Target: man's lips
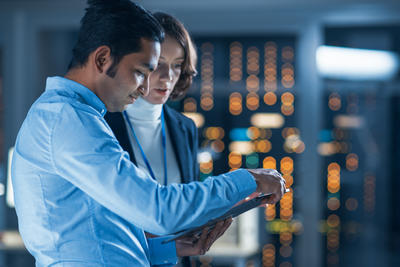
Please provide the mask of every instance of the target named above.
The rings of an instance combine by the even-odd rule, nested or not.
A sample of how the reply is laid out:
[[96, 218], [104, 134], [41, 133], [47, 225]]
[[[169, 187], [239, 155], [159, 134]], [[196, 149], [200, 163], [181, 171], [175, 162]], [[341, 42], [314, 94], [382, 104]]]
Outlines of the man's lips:
[[128, 95], [132, 98], [133, 98], [137, 99], [140, 95], [136, 93], [132, 93], [134, 94]]
[[129, 97], [131, 101], [129, 102], [133, 103], [135, 102], [135, 101], [139, 96], [135, 94], [131, 94], [130, 96], [129, 94]]

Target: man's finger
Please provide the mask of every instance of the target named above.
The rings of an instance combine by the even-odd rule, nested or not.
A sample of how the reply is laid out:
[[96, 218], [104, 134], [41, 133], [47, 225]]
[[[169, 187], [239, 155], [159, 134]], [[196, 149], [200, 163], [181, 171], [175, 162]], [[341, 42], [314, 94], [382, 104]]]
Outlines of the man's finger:
[[232, 222], [232, 218], [229, 218], [225, 220], [220, 222], [219, 223], [218, 227], [216, 227], [212, 233], [211, 235], [210, 233], [208, 240], [207, 238], [206, 251], [208, 251], [212, 245], [219, 237], [223, 235], [226, 230], [228, 229]]
[[207, 251], [212, 244], [215, 240], [218, 234], [221, 230], [223, 226], [224, 222], [225, 221], [221, 221], [217, 223], [215, 227], [208, 235], [204, 248]]
[[204, 255], [207, 250], [206, 251], [205, 246], [207, 242], [209, 234], [208, 233], [209, 229], [210, 228], [206, 227], [202, 230], [202, 233], [196, 245], [198, 247], [199, 253], [200, 255]]
[[207, 238], [209, 229], [210, 228], [206, 227], [202, 230], [202, 232], [198, 240], [198, 242], [203, 243]]
[[222, 236], [229, 227], [231, 224], [233, 220], [232, 218], [229, 218], [225, 220], [223, 226], [221, 230], [218, 234], [216, 238], [217, 239]]

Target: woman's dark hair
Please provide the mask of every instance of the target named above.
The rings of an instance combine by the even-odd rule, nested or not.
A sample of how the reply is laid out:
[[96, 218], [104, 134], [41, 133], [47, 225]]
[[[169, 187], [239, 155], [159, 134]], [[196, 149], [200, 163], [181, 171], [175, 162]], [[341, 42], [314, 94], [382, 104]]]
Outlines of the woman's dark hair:
[[184, 60], [182, 64], [181, 73], [179, 78], [172, 92], [171, 91], [170, 99], [175, 100], [183, 97], [191, 85], [193, 78], [197, 73], [196, 68], [197, 59], [197, 55], [195, 47], [193, 42], [188, 32], [180, 21], [170, 15], [160, 12], [158, 12], [153, 14], [158, 21], [164, 29], [165, 34], [173, 38], [182, 46], [184, 53]]
[[99, 47], [105, 45], [109, 47], [111, 51], [111, 56], [114, 62], [107, 73], [110, 77], [114, 76], [119, 62], [125, 55], [141, 51], [141, 38], [161, 43], [164, 38], [164, 33], [161, 26], [151, 13], [140, 6], [128, 0], [87, 0], [88, 6], [82, 19], [77, 42], [73, 50], [73, 57], [68, 69], [86, 65], [89, 55]]

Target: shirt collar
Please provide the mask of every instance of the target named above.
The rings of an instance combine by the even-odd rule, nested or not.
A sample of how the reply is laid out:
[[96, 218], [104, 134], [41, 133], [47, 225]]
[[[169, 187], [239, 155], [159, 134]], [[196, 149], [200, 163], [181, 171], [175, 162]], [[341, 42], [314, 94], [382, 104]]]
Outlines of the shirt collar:
[[86, 87], [79, 83], [69, 79], [58, 76], [53, 77], [48, 77], [46, 83], [46, 90], [59, 89], [64, 89], [70, 90], [75, 93], [82, 97], [87, 104], [94, 108], [103, 116], [104, 116], [107, 111], [105, 105], [95, 93]]

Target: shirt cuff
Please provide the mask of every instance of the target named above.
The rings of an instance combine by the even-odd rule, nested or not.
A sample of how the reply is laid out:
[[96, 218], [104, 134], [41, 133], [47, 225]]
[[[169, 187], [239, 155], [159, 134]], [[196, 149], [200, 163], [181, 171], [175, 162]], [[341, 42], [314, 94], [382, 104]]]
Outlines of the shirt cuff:
[[147, 239], [149, 248], [150, 260], [152, 266], [161, 265], [161, 266], [165, 265], [166, 266], [173, 265], [177, 264], [178, 260], [178, 258], [176, 252], [176, 248], [175, 241], [162, 244], [163, 243], [161, 242], [171, 237], [167, 237], [163, 236], [165, 237], [161, 237], [151, 238]]
[[257, 184], [253, 176], [247, 170], [243, 169], [239, 169], [228, 173], [227, 174], [234, 182], [237, 188], [237, 191], [241, 194], [242, 194], [243, 198], [246, 197], [254, 192], [257, 188]]

